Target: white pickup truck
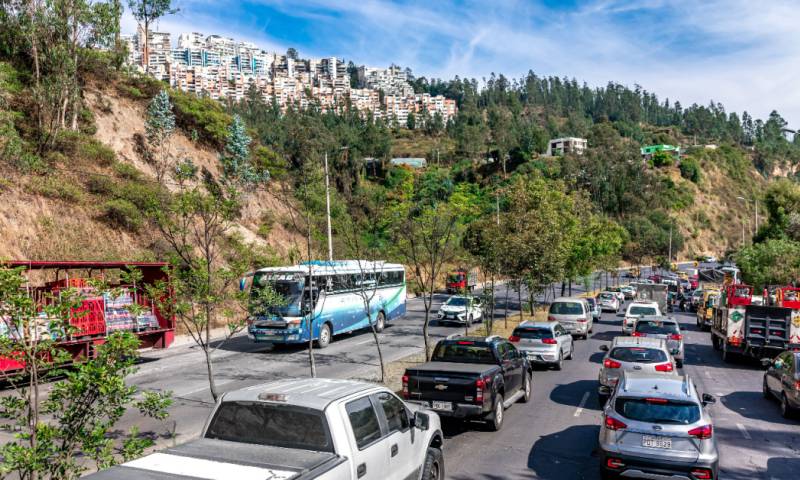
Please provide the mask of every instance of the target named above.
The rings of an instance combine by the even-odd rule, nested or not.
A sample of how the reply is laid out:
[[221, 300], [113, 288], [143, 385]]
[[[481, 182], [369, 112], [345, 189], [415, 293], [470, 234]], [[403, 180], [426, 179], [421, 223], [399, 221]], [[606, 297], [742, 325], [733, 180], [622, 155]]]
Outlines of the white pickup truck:
[[443, 438], [439, 418], [435, 413], [404, 402], [386, 388], [369, 383], [327, 379], [298, 379], [277, 381], [228, 393], [220, 398], [199, 439], [179, 446], [158, 452], [88, 476], [92, 480], [362, 480], [444, 480], [444, 463], [441, 449]]

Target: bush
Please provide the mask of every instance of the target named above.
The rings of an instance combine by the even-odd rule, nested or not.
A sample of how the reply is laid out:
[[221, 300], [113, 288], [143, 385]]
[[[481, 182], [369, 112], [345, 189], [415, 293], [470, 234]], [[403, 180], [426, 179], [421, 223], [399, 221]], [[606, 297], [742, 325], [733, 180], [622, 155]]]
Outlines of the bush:
[[146, 98], [146, 95], [140, 90], [136, 87], [123, 84], [119, 86], [119, 90], [125, 95], [135, 100], [138, 100]]
[[177, 125], [188, 134], [194, 129], [199, 133], [199, 140], [219, 150], [223, 149], [227, 139], [228, 128], [232, 121], [232, 117], [226, 113], [221, 103], [208, 97], [198, 97], [193, 94], [171, 89], [169, 93], [174, 106]]
[[87, 190], [91, 193], [101, 195], [107, 195], [114, 191], [116, 186], [113, 180], [105, 176], [98, 175], [94, 175], [87, 180], [86, 185]]
[[100, 166], [107, 167], [113, 164], [116, 160], [116, 156], [115, 152], [101, 142], [82, 132], [66, 130], [60, 133], [56, 142], [55, 149], [61, 151], [67, 158], [73, 164], [76, 160], [83, 161]]
[[701, 169], [699, 164], [696, 159], [691, 157], [687, 157], [682, 160], [679, 167], [682, 177], [696, 184], [700, 183], [701, 179]]
[[651, 160], [653, 166], [658, 168], [672, 165], [673, 161], [673, 157], [669, 153], [661, 151], [658, 151], [652, 155]]
[[147, 211], [161, 204], [162, 197], [162, 193], [158, 185], [150, 182], [134, 182], [130, 181], [117, 186], [112, 195], [118, 199], [125, 200], [134, 205], [142, 211]]
[[66, 178], [62, 176], [57, 177], [53, 176], [47, 176], [43, 177], [32, 177], [27, 185], [27, 189], [31, 193], [51, 198], [75, 203], [80, 201], [83, 197], [83, 192], [81, 188], [73, 184]]
[[115, 163], [113, 168], [116, 174], [120, 177], [124, 179], [131, 180], [141, 180], [141, 172], [134, 166], [130, 164], [119, 162]]
[[129, 201], [122, 199], [113, 199], [104, 203], [102, 207], [102, 217], [110, 224], [117, 227], [124, 228], [131, 231], [138, 231], [141, 227], [143, 223], [143, 217], [138, 207]]

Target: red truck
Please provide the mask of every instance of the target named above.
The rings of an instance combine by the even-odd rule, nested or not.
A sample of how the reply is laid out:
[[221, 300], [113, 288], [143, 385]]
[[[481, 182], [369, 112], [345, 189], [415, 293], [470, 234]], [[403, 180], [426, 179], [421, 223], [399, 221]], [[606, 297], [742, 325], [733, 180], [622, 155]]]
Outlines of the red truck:
[[477, 285], [478, 281], [478, 276], [476, 270], [459, 269], [449, 273], [446, 285], [446, 289], [448, 293], [461, 293], [472, 292]]
[[[36, 327], [35, 335], [49, 335], [53, 338], [58, 338], [58, 347], [68, 352], [74, 361], [92, 357], [96, 346], [104, 343], [107, 335], [115, 331], [125, 330], [133, 332], [140, 339], [140, 348], [166, 348], [174, 341], [175, 318], [160, 311], [155, 303], [145, 293], [145, 286], [161, 281], [168, 282], [167, 263], [130, 262], [54, 261], [0, 261], [0, 268], [22, 268], [28, 280], [28, 291], [35, 301], [43, 304], [67, 288], [77, 289], [81, 294], [80, 306], [73, 310], [74, 316], [69, 320], [73, 330], [67, 335], [48, 331], [46, 326]], [[142, 274], [141, 283], [136, 285], [122, 285], [112, 279], [119, 278], [118, 272], [136, 269]], [[12, 374], [24, 365], [12, 358], [0, 358], [0, 376]], [[90, 286], [89, 278], [105, 278], [113, 289], [115, 293], [99, 291]], [[14, 326], [0, 319], [0, 335], [15, 335]], [[134, 304], [144, 307], [134, 315], [129, 307]]]

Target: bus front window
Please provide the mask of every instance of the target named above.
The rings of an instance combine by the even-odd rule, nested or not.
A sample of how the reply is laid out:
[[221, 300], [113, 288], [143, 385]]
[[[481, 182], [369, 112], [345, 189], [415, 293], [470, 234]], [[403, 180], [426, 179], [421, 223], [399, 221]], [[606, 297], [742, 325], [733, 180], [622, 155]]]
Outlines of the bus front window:
[[[257, 316], [265, 316], [269, 314], [287, 317], [294, 317], [301, 316], [301, 301], [305, 282], [302, 280], [270, 280], [268, 274], [256, 274], [251, 289], [251, 313]], [[266, 295], [262, 297], [262, 291], [269, 285], [283, 300], [282, 305], [262, 305], [263, 299]]]

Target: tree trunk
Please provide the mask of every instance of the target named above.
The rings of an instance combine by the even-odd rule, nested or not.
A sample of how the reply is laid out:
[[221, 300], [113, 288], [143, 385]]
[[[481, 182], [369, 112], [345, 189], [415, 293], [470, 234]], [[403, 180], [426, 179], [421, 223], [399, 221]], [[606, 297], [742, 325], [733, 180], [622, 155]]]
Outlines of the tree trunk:
[[504, 328], [508, 329], [508, 322], [507, 324], [508, 317], [508, 313], [509, 291], [509, 286], [508, 281], [506, 281], [505, 286], [505, 294], [504, 315]]
[[210, 391], [212, 397], [215, 403], [219, 397], [214, 377], [213, 366], [211, 357], [211, 353], [208, 346], [208, 338], [207, 336], [205, 348], [203, 348], [207, 367], [207, 371]]
[[[368, 314], [370, 324], [378, 355], [379, 359], [380, 369], [381, 372], [380, 381], [382, 384], [385, 380], [385, 368], [379, 336], [374, 324], [373, 323], [371, 314]], [[369, 313], [369, 303], [367, 307]]]
[[566, 283], [563, 279], [561, 283], [561, 288], [560, 295], [563, 296], [565, 295], [566, 285]]
[[430, 305], [425, 300], [424, 302], [425, 314], [423, 328], [423, 335], [425, 355], [426, 362], [430, 361], [429, 346], [429, 342], [428, 331], [429, 321]]
[[519, 316], [521, 322], [523, 318], [522, 292], [522, 282], [519, 282], [518, 287], [518, 300]]
[[569, 279], [568, 293], [570, 297], [571, 295], [572, 297], [572, 289], [573, 283], [572, 279]]

